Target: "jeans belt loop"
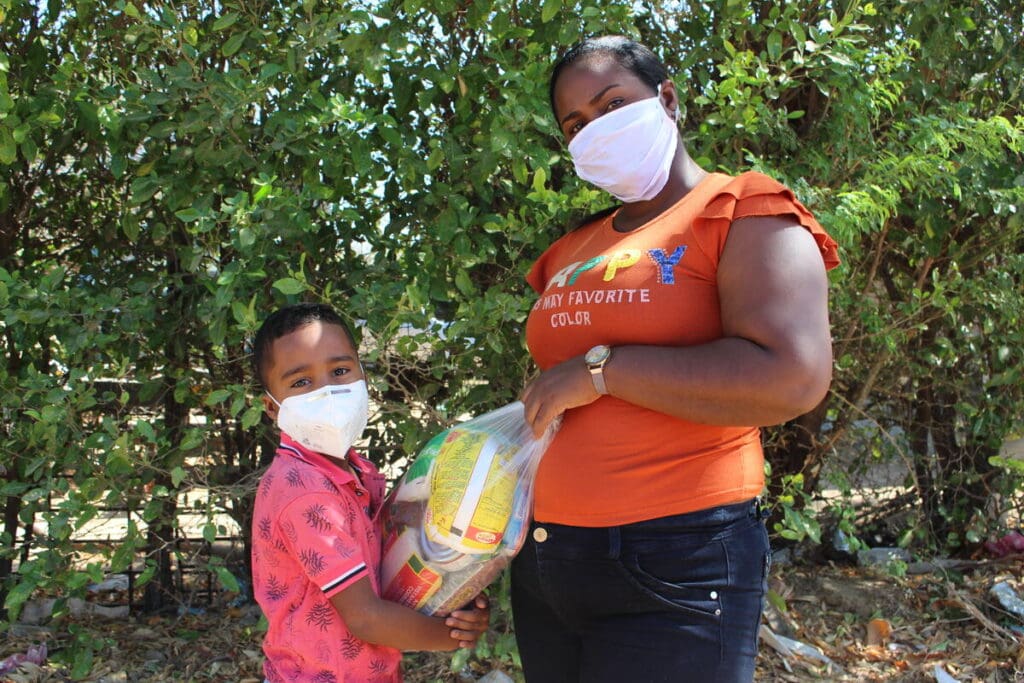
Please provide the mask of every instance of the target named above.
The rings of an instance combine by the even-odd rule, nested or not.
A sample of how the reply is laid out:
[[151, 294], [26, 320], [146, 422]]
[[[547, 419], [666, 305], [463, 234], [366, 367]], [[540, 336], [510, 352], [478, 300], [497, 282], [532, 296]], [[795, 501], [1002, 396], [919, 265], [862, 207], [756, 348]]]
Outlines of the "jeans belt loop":
[[608, 559], [618, 559], [621, 552], [621, 531], [620, 527], [617, 526], [608, 528]]

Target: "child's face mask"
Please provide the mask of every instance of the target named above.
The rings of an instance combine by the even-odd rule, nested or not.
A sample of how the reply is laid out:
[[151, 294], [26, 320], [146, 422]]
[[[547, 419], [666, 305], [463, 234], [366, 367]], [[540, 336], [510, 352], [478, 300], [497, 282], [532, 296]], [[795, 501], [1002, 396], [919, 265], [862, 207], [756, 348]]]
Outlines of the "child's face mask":
[[280, 407], [276, 421], [280, 429], [290, 437], [310, 449], [343, 460], [355, 441], [360, 437], [368, 422], [368, 395], [365, 379], [342, 385], [328, 385], [307, 393], [288, 397], [279, 403], [268, 393], [269, 397]]

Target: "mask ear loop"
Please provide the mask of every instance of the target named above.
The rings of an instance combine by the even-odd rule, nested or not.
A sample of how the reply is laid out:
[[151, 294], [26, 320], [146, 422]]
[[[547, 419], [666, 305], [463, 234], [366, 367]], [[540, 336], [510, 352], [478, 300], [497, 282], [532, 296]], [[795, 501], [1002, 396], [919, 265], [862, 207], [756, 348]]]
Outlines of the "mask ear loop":
[[276, 405], [280, 408], [281, 407], [281, 403], [276, 400], [270, 393], [270, 392], [265, 390], [264, 392], [274, 403]]
[[[677, 105], [672, 114], [675, 123], [679, 122], [681, 118], [681, 107], [677, 101]], [[657, 91], [659, 99], [661, 95], [661, 89], [665, 81], [659, 83]]]

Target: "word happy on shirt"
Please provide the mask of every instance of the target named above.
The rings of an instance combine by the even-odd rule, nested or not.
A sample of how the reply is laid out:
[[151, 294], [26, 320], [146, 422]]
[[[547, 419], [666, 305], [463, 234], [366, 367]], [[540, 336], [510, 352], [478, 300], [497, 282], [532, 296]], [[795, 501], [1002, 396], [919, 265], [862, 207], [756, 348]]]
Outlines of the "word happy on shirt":
[[[671, 254], [660, 248], [645, 250], [627, 249], [569, 264], [556, 273], [548, 282], [544, 292], [534, 305], [534, 312], [551, 311], [550, 324], [552, 328], [575, 326], [588, 326], [592, 324], [591, 309], [586, 307], [606, 305], [643, 305], [651, 302], [651, 291], [649, 287], [616, 288], [614, 284], [616, 277], [636, 266], [645, 258], [654, 265], [658, 284], [665, 286], [675, 285], [675, 268], [683, 257], [686, 247], [680, 244]], [[594, 288], [585, 287], [586, 283], [599, 276], [602, 285]]]

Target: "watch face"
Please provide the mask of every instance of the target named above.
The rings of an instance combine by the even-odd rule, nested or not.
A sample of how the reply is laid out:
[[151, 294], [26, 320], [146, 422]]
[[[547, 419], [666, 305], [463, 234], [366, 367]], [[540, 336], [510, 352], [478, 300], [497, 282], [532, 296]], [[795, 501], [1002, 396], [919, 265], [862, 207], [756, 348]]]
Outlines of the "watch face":
[[603, 345], [599, 345], [590, 349], [585, 355], [585, 363], [592, 365], [599, 364], [606, 360], [610, 354], [610, 347]]

